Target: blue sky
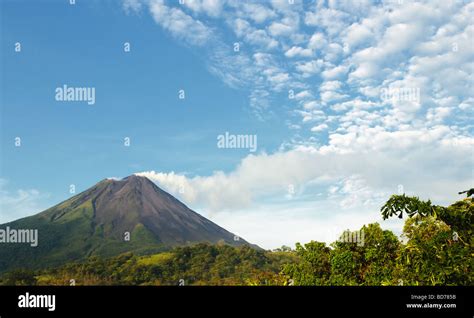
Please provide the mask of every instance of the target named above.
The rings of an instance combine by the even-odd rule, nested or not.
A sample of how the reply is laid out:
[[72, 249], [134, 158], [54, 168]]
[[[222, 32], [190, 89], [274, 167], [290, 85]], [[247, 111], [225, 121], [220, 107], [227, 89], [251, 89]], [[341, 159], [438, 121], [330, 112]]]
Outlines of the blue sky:
[[[203, 215], [255, 243], [269, 248], [314, 239], [332, 241], [341, 230], [380, 220], [379, 206], [398, 189], [444, 205], [458, 199], [457, 192], [473, 185], [474, 142], [472, 121], [473, 109], [473, 4], [466, 1], [451, 3], [380, 1], [246, 1], [186, 0], [182, 3], [158, 0], [86, 1], [15, 1], [2, 1], [2, 59], [0, 223], [35, 213], [69, 197], [69, 185], [74, 184], [78, 192], [107, 177], [123, 177], [135, 173], [145, 175]], [[216, 146], [217, 136], [226, 132], [258, 136], [258, 151], [251, 153], [246, 149], [221, 149]], [[96, 103], [55, 101], [55, 89], [63, 85], [96, 88]], [[401, 222], [384, 222], [384, 227], [400, 230]], [[185, 100], [178, 99], [178, 90], [185, 89]], [[22, 147], [15, 147], [15, 137], [21, 137]], [[124, 52], [124, 42], [131, 44], [131, 52]], [[125, 136], [131, 139], [130, 147], [123, 146]], [[21, 52], [14, 52], [16, 43], [21, 42]], [[418, 92], [403, 98], [400, 92]], [[381, 92], [391, 91], [389, 98]]]
[[[259, 132], [260, 145], [274, 152], [286, 130], [277, 117], [266, 123], [246, 114], [247, 97], [245, 93], [227, 87], [208, 72], [203, 62], [203, 57], [175, 42], [158, 28], [149, 16], [128, 16], [119, 5], [99, 2], [71, 6], [58, 1], [12, 2], [4, 4], [6, 26], [2, 43], [4, 53], [4, 144], [10, 144], [17, 135], [22, 138], [23, 148], [5, 147], [3, 176], [8, 179], [12, 187], [29, 187], [54, 189], [53, 194], [70, 188], [63, 186], [72, 183], [83, 189], [101, 178], [132, 174], [138, 169], [164, 169], [206, 174], [218, 169], [227, 170], [236, 165], [243, 151], [221, 152], [215, 146], [216, 135], [224, 131], [251, 133]], [[83, 103], [61, 103], [54, 100], [54, 89], [64, 84], [71, 86], [93, 86], [97, 90], [96, 104], [90, 106]], [[11, 48], [18, 40], [22, 45], [22, 53], [16, 53]], [[131, 53], [123, 53], [123, 42], [131, 42]], [[131, 148], [122, 147], [124, 137], [131, 137]], [[179, 89], [185, 89], [186, 97], [184, 101], [178, 99]]]

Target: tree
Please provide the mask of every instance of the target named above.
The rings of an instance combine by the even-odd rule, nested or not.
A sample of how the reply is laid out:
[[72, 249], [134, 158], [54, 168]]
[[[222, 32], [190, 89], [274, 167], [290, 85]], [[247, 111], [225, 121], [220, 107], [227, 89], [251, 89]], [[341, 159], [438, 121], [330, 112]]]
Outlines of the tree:
[[34, 272], [29, 270], [23, 269], [17, 269], [12, 271], [5, 274], [3, 279], [4, 281], [3, 285], [12, 286], [31, 286], [36, 285], [37, 281], [36, 277]]
[[474, 251], [473, 247], [474, 205], [474, 199], [468, 198], [457, 202], [448, 207], [432, 205], [430, 201], [422, 201], [416, 197], [410, 197], [403, 195], [393, 195], [381, 209], [384, 219], [397, 214], [400, 218], [405, 212], [409, 217], [404, 226], [404, 234], [408, 241], [403, 245], [397, 258], [397, 277], [405, 285], [472, 285], [474, 281], [472, 270]]
[[287, 264], [283, 266], [282, 274], [287, 276], [292, 280], [294, 285], [327, 285], [329, 281], [330, 271], [330, 250], [325, 243], [312, 241], [303, 246], [299, 243], [296, 244], [295, 254], [299, 257], [299, 261], [293, 263]]
[[362, 285], [389, 285], [394, 284], [394, 280], [393, 276], [395, 269], [395, 261], [399, 251], [400, 243], [396, 235], [389, 230], [383, 230], [377, 222], [364, 227], [360, 230], [364, 232], [364, 243], [362, 247], [360, 247], [363, 251], [363, 264], [360, 275], [361, 277]]
[[459, 192], [457, 193], [460, 194], [466, 193], [466, 197], [469, 197], [474, 195], [474, 188], [471, 188], [471, 189]]
[[350, 232], [354, 238], [354, 233], [358, 235], [359, 241], [351, 241], [339, 240], [331, 245], [333, 249], [331, 252], [331, 275], [330, 280], [332, 285], [387, 285], [393, 283], [393, 274], [395, 267], [395, 261], [399, 248], [399, 242], [396, 236], [390, 230], [383, 230], [377, 222], [363, 227], [358, 231]]

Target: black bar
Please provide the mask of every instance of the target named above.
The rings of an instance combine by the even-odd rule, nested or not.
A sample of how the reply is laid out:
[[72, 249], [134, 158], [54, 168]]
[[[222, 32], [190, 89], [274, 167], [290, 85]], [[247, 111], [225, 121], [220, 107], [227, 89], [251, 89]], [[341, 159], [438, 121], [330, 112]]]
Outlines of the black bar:
[[[395, 315], [399, 317], [473, 317], [473, 287], [297, 287], [293, 286], [283, 287], [222, 287], [172, 286], [165, 287], [143, 286], [108, 286], [86, 287], [82, 286], [58, 287], [38, 287], [6, 286], [0, 288], [0, 318], [21, 317], [67, 317], [73, 314], [88, 317], [93, 317], [100, 313], [110, 317], [120, 317], [127, 313], [137, 318], [151, 313], [150, 317], [162, 317], [171, 315], [165, 313], [174, 312], [178, 318], [187, 315], [215, 315], [223, 317], [237, 314], [247, 318], [259, 315], [266, 317], [271, 313], [293, 317], [329, 317], [338, 314], [355, 314], [350, 317], [368, 316], [389, 317]], [[32, 295], [55, 295], [55, 311], [50, 311], [46, 308], [19, 308], [19, 296], [27, 294]], [[456, 308], [407, 308], [407, 304], [419, 304], [423, 306], [427, 303], [454, 306]]]

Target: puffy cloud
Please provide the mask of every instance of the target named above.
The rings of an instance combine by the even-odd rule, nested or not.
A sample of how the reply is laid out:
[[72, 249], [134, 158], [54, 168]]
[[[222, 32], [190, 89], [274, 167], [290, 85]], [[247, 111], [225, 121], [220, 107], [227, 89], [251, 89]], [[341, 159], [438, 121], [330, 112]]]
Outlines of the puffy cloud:
[[240, 11], [237, 12], [237, 14], [243, 16], [248, 17], [258, 24], [262, 23], [266, 21], [274, 18], [278, 15], [271, 9], [263, 5], [252, 3], [247, 3], [239, 1], [238, 2], [240, 6]]
[[349, 22], [351, 18], [351, 15], [345, 12], [344, 12], [330, 8], [317, 8], [313, 11], [309, 11], [306, 13], [304, 21], [305, 21], [306, 25], [315, 27], [324, 28], [329, 35], [333, 36], [342, 32]]
[[[348, 84], [340, 90], [326, 90], [320, 93], [320, 102], [339, 112], [349, 111], [348, 104], [341, 103], [341, 99], [365, 100], [386, 110], [373, 115], [359, 111], [365, 118], [376, 117], [388, 128], [392, 129], [428, 118], [426, 125], [441, 123], [440, 110], [458, 104], [457, 111], [444, 112], [443, 121], [466, 121], [465, 110], [469, 110], [470, 99], [474, 98], [470, 85], [474, 66], [470, 58], [474, 53], [474, 49], [471, 43], [474, 32], [471, 16], [474, 11], [473, 3], [435, 3], [428, 1], [407, 2], [402, 5], [392, 2], [373, 3], [369, 1], [319, 1], [311, 5], [300, 2], [291, 4], [283, 0], [273, 1], [269, 4], [234, 1], [217, 2], [209, 0], [187, 1], [184, 6], [165, 4], [164, 0], [152, 0], [149, 4], [152, 14], [157, 22], [177, 37], [189, 44], [201, 45], [205, 43], [208, 48], [211, 71], [219, 76], [230, 86], [250, 89], [249, 96], [259, 96], [253, 90], [269, 93], [259, 104], [255, 98], [250, 100], [249, 105], [261, 104], [256, 109], [269, 109], [273, 103], [273, 93], [296, 87], [311, 91], [312, 96], [318, 96], [316, 87], [308, 82], [309, 78], [321, 81], [346, 80]], [[221, 37], [221, 32], [213, 32], [223, 26], [215, 19], [199, 20], [185, 13], [183, 9], [197, 14], [204, 13], [224, 20], [235, 34], [245, 49], [238, 54], [234, 54], [229, 43]], [[382, 100], [381, 91], [389, 88], [415, 88], [420, 90], [420, 100], [416, 102], [401, 100]], [[271, 58], [264, 63], [253, 57], [271, 53]], [[317, 31], [300, 29], [300, 20], [310, 27], [317, 27]], [[140, 2], [125, 0], [124, 6], [138, 7]], [[342, 115], [346, 120], [357, 113]], [[286, 61], [280, 57], [289, 57], [291, 61]], [[306, 103], [298, 103], [304, 109]], [[308, 60], [312, 55], [318, 58]]]
[[292, 58], [296, 56], [306, 57], [310, 57], [312, 54], [312, 50], [308, 49], [301, 48], [301, 47], [294, 46], [285, 52], [285, 56]]
[[[188, 177], [180, 174], [149, 171], [140, 173], [193, 206], [201, 206], [213, 211], [229, 210], [251, 206], [259, 198], [271, 195], [284, 196], [290, 183], [297, 187], [304, 187], [311, 183], [325, 186], [336, 184], [342, 180], [357, 180], [359, 185], [363, 182], [365, 191], [376, 189], [388, 195], [379, 197], [380, 203], [401, 184], [411, 193], [432, 198], [441, 203], [446, 203], [456, 198], [456, 191], [471, 186], [472, 179], [468, 172], [472, 167], [472, 152], [474, 142], [472, 138], [455, 136], [453, 131], [445, 126], [437, 126], [431, 129], [398, 131], [392, 132], [379, 127], [350, 126], [345, 134], [331, 133], [329, 143], [320, 147], [299, 147], [292, 150], [269, 154], [249, 155], [243, 159], [233, 172], [226, 173], [219, 171], [209, 176]], [[351, 195], [351, 188], [348, 184], [344, 189], [346, 195]], [[439, 165], [440, 162], [456, 162], [456, 165]], [[184, 192], [179, 192], [180, 187], [184, 187]], [[368, 200], [362, 195], [363, 201]]]
[[344, 76], [347, 72], [347, 67], [343, 65], [339, 65], [331, 68], [328, 68], [322, 72], [322, 77], [327, 80], [336, 79], [338, 79]]
[[216, 17], [220, 15], [222, 11], [223, 3], [223, 1], [219, 0], [187, 0], [183, 2], [184, 6], [188, 7], [188, 8], [197, 13], [205, 13], [210, 16]]
[[207, 26], [200, 21], [195, 19], [188, 15], [178, 8], [170, 7], [166, 6], [163, 0], [152, 0], [150, 3], [150, 11], [155, 21], [172, 34], [178, 38], [181, 39], [190, 44], [197, 45], [204, 45], [211, 38], [212, 32]]
[[327, 82], [323, 82], [320, 87], [320, 90], [326, 91], [330, 90], [334, 90], [333, 91], [341, 89], [342, 85], [342, 82], [338, 81], [325, 81]]
[[318, 73], [320, 73], [322, 68], [324, 64], [323, 60], [319, 59], [318, 60], [314, 60], [306, 62], [297, 62], [296, 67], [297, 71], [301, 73], [304, 78], [310, 77]]
[[274, 39], [268, 35], [266, 31], [261, 29], [257, 29], [251, 25], [248, 21], [244, 20], [245, 19], [237, 18], [232, 23], [234, 31], [238, 37], [245, 39], [250, 44], [259, 46], [265, 48], [270, 49], [274, 48], [278, 46], [278, 42]]
[[295, 97], [298, 100], [306, 99], [311, 98], [313, 97], [312, 93], [308, 90], [303, 90], [305, 91], [302, 91], [296, 94]]
[[272, 34], [274, 36], [287, 36], [292, 34], [293, 30], [294, 29], [290, 26], [286, 24], [277, 22], [273, 22], [268, 28], [271, 35]]
[[287, 0], [271, 0], [270, 2], [273, 8], [281, 13], [287, 13], [300, 10], [301, 8], [296, 1], [292, 2], [291, 2]]
[[348, 95], [342, 94], [340, 93], [342, 86], [342, 82], [338, 81], [327, 81], [322, 83], [319, 89], [320, 89], [320, 97], [323, 104], [327, 104], [349, 97]]
[[[224, 8], [214, 19], [196, 20], [205, 9], [164, 6], [163, 1], [153, 0], [150, 7], [155, 20], [178, 39], [197, 46], [204, 42], [209, 45], [210, 70], [231, 86], [249, 91], [249, 104], [261, 117], [281, 103], [275, 101], [278, 92], [295, 91], [295, 99], [287, 102], [295, 107], [293, 117], [285, 121], [285, 126], [297, 128], [297, 134], [307, 133], [307, 139], [299, 134], [299, 141], [284, 142], [285, 147], [272, 154], [249, 155], [232, 171], [192, 177], [174, 173], [142, 172], [191, 205], [199, 205], [206, 211], [220, 211], [234, 221], [228, 221], [245, 232], [240, 222], [246, 217], [232, 212], [248, 209], [267, 215], [260, 209], [272, 206], [264, 199], [288, 200], [287, 186], [292, 183], [299, 190], [292, 197], [292, 206], [296, 209], [304, 203], [342, 213], [352, 210], [355, 220], [368, 210], [377, 212], [377, 206], [402, 183], [408, 192], [444, 204], [456, 199], [456, 191], [472, 186], [472, 177], [468, 172], [472, 170], [474, 145], [472, 117], [474, 111], [473, 72], [474, 3], [458, 2], [407, 1], [400, 5], [395, 1], [317, 1], [313, 3], [297, 2], [292, 5], [285, 0], [275, 0], [268, 4], [227, 1]], [[215, 30], [227, 25], [245, 49], [235, 55], [230, 49], [234, 39], [223, 39]], [[387, 99], [384, 92], [402, 92], [407, 89], [416, 91], [415, 99], [406, 99], [404, 94], [393, 94]], [[246, 215], [249, 221], [260, 219], [261, 215]], [[318, 223], [330, 219], [328, 215], [319, 216]], [[315, 218], [300, 216], [309, 223]], [[185, 191], [180, 194], [178, 186], [183, 184]], [[221, 15], [225, 23], [216, 22]], [[310, 231], [307, 226], [301, 232]], [[282, 217], [281, 224], [288, 220]]]
[[312, 128], [311, 129], [312, 132], [320, 132], [328, 129], [328, 125], [324, 123], [322, 124], [318, 124], [320, 125], [315, 126]]
[[312, 49], [319, 50], [323, 49], [327, 44], [327, 42], [323, 33], [317, 32], [311, 36], [311, 37], [308, 44], [308, 47]]
[[320, 106], [320, 103], [318, 101], [314, 100], [309, 100], [311, 101], [307, 101], [303, 103], [303, 108], [307, 110], [310, 110], [316, 108]]
[[432, 123], [441, 123], [451, 112], [452, 108], [448, 107], [438, 107], [436, 108], [432, 108], [428, 110], [428, 113], [426, 117], [429, 122]]
[[355, 23], [346, 29], [346, 33], [344, 39], [345, 42], [349, 45], [351, 49], [357, 48], [365, 44], [369, 44], [373, 39], [374, 35], [371, 29], [367, 25]]

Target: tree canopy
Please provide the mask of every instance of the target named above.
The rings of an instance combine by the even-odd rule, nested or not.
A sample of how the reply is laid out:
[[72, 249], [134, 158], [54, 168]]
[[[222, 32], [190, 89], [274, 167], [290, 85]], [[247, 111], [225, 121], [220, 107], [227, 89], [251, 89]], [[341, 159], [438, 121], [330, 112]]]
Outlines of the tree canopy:
[[345, 231], [337, 241], [329, 245], [314, 241], [304, 244], [297, 243], [294, 250], [286, 246], [270, 251], [259, 250], [248, 246], [235, 247], [219, 244], [215, 245], [203, 244], [176, 248], [159, 254], [141, 256], [127, 253], [111, 258], [92, 257], [83, 262], [68, 263], [60, 267], [33, 271], [20, 268], [0, 276], [0, 285], [68, 285], [72, 281], [79, 285], [314, 285], [322, 286], [339, 285], [373, 286], [382, 285], [473, 285], [474, 279], [472, 270], [474, 251], [473, 231], [474, 199], [468, 197], [447, 207], [440, 206], [404, 194], [391, 196], [381, 209], [382, 218], [409, 216], [405, 222], [401, 241], [392, 231], [382, 229], [378, 223], [368, 224], [356, 231]]

